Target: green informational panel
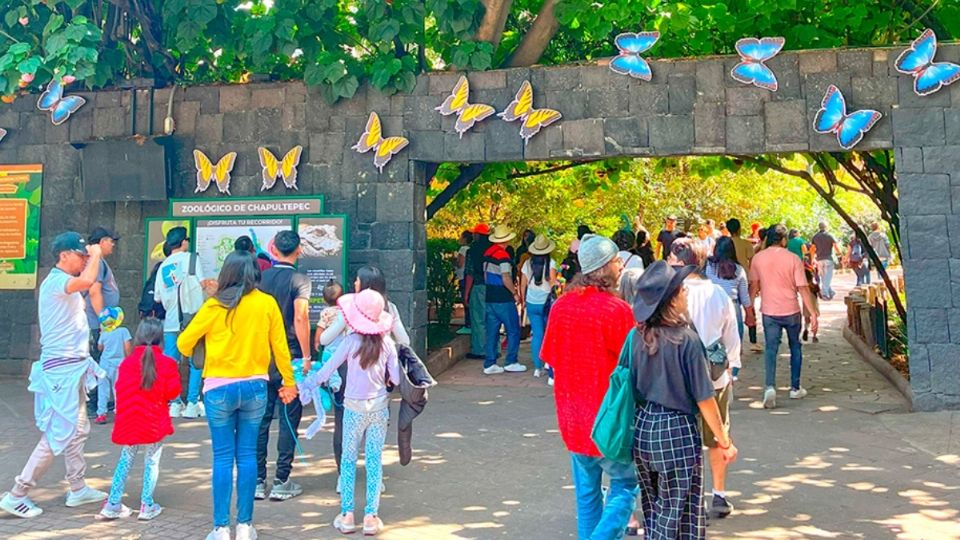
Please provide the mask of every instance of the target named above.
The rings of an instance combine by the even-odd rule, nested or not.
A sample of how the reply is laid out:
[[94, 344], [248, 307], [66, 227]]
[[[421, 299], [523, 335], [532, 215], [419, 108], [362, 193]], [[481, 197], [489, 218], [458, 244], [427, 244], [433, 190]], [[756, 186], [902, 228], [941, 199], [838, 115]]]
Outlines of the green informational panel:
[[28, 165], [0, 165], [0, 289], [32, 289], [36, 288], [40, 237], [40, 213], [42, 194], [42, 165], [38, 164]]
[[299, 216], [297, 220], [297, 231], [301, 238], [302, 255], [298, 263], [298, 269], [310, 278], [312, 285], [312, 296], [310, 302], [310, 320], [315, 323], [319, 318], [319, 313], [326, 307], [322, 297], [322, 289], [332, 280], [343, 285], [345, 291], [353, 290], [351, 284], [346, 283], [347, 275], [348, 223], [346, 215]]
[[234, 243], [241, 235], [250, 237], [257, 253], [272, 254], [273, 239], [278, 232], [293, 230], [293, 218], [289, 216], [280, 216], [258, 217], [237, 216], [235, 217], [198, 218], [194, 220], [196, 230], [193, 245], [202, 266], [202, 275], [211, 279], [218, 276], [224, 260], [234, 249]]

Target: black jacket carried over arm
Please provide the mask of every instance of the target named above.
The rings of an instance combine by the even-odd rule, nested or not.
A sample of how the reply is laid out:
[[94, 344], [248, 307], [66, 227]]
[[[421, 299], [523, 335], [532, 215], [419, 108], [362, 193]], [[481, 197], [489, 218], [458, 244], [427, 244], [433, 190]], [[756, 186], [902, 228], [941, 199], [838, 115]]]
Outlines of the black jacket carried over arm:
[[403, 345], [398, 345], [398, 358], [400, 369], [400, 382], [399, 387], [402, 400], [399, 411], [398, 434], [398, 445], [401, 465], [405, 466], [412, 460], [412, 422], [423, 410], [428, 400], [428, 393], [427, 389], [437, 384], [422, 361], [410, 347]]

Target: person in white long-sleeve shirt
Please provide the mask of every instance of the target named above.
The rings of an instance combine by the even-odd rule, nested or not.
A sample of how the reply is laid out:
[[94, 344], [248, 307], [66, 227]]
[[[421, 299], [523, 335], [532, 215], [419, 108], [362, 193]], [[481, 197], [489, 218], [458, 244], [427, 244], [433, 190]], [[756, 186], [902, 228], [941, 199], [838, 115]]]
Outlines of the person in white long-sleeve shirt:
[[[725, 290], [708, 279], [704, 274], [707, 254], [702, 245], [689, 239], [679, 239], [672, 244], [669, 262], [673, 265], [683, 266], [694, 265], [700, 270], [691, 274], [685, 281], [689, 318], [707, 350], [721, 347], [726, 352], [728, 367], [713, 382], [722, 422], [729, 432], [729, 405], [732, 398], [732, 369], [741, 367], [741, 341], [734, 304]], [[710, 429], [705, 422], [702, 428], [704, 445], [708, 448], [713, 484], [713, 496], [710, 515], [722, 519], [730, 514], [734, 507], [726, 500], [725, 481], [727, 465]]]

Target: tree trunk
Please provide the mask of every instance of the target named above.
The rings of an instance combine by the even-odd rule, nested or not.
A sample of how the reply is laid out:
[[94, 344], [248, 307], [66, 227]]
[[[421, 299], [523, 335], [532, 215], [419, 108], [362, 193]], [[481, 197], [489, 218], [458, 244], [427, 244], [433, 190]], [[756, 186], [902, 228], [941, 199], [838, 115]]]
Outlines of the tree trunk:
[[482, 0], [485, 10], [483, 19], [475, 35], [476, 41], [483, 41], [491, 43], [495, 48], [499, 45], [512, 4], [512, 0]]
[[545, 0], [531, 28], [527, 31], [518, 47], [511, 57], [509, 63], [509, 67], [523, 67], [530, 66], [538, 62], [550, 42], [558, 30], [559, 24], [554, 11], [559, 0]]

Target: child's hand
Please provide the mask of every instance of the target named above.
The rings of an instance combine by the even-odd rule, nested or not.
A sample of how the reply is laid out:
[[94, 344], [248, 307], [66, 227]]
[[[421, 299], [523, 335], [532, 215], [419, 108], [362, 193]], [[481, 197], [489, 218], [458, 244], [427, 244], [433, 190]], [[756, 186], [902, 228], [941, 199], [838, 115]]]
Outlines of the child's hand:
[[303, 367], [302, 371], [304, 375], [308, 375], [311, 369], [312, 365], [312, 360], [309, 358], [305, 358], [303, 361]]

